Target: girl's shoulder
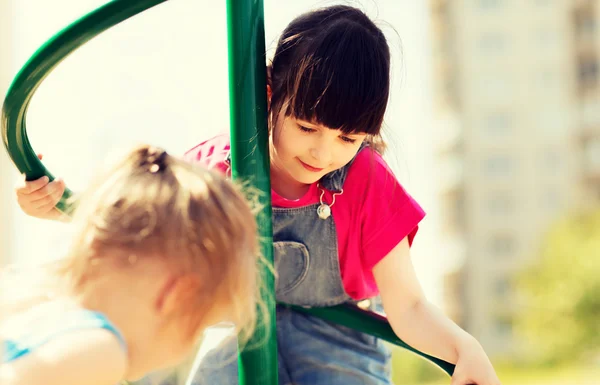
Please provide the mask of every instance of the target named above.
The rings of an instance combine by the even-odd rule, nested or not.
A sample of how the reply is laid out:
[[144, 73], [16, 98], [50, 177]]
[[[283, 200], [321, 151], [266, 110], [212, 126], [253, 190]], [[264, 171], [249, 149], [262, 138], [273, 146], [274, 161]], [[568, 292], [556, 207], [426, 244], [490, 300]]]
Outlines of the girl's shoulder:
[[344, 186], [344, 194], [353, 202], [361, 202], [361, 204], [351, 206], [360, 211], [364, 217], [373, 219], [371, 224], [376, 228], [390, 218], [383, 218], [388, 215], [393, 216], [399, 213], [402, 221], [408, 220], [417, 224], [425, 215], [424, 210], [399, 181], [390, 167], [380, 154], [367, 148], [359, 152], [350, 166]]
[[385, 186], [391, 186], [396, 187], [400, 185], [394, 173], [381, 154], [367, 147], [365, 147], [357, 154], [348, 168], [348, 173], [345, 185], [361, 190], [373, 188], [380, 189]]
[[115, 384], [122, 380], [125, 375], [127, 366], [127, 354], [112, 333], [104, 329], [85, 329], [68, 333], [49, 341], [22, 358], [0, 365], [0, 383], [7, 385], [43, 384], [48, 385], [72, 385], [79, 384], [98, 385]]
[[33, 354], [44, 346], [69, 335], [83, 331], [101, 330], [111, 335], [113, 340], [118, 342], [121, 350], [127, 351], [126, 341], [123, 336], [104, 314], [81, 308], [68, 299], [57, 299], [35, 305], [12, 315], [3, 320], [0, 326], [0, 336], [5, 342], [4, 346], [9, 348], [5, 352], [4, 361], [15, 361]]

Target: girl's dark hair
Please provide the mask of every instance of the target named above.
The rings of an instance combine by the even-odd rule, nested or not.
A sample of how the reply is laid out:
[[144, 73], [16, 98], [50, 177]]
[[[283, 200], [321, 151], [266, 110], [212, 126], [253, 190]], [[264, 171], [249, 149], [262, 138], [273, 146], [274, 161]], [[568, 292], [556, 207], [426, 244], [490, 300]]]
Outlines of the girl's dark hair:
[[345, 133], [366, 133], [371, 140], [379, 137], [389, 96], [390, 82], [390, 51], [384, 34], [361, 10], [348, 6], [333, 6], [305, 13], [293, 20], [283, 32], [280, 38], [271, 64], [268, 69], [269, 83], [272, 89], [271, 109], [270, 113], [271, 127], [275, 127], [278, 118], [283, 115], [321, 124], [327, 127], [341, 130]]

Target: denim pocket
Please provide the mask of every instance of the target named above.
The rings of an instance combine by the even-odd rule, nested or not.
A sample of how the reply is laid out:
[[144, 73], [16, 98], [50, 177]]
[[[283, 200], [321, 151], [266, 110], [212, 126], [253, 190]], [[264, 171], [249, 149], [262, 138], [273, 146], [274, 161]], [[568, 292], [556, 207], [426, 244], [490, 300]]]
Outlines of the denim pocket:
[[299, 285], [307, 275], [310, 263], [310, 257], [307, 247], [302, 243], [291, 241], [278, 241], [274, 243], [274, 262], [277, 273], [276, 286], [276, 295], [282, 295], [288, 293]]

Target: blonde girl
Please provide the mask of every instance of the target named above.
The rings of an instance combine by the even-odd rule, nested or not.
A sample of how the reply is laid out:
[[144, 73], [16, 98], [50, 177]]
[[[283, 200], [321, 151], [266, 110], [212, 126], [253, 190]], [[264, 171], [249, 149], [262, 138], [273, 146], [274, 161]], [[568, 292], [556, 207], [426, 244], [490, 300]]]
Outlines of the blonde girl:
[[112, 168], [98, 178], [79, 200], [73, 222], [75, 234], [68, 256], [60, 261], [20, 272], [7, 271], [1, 276], [0, 321], [0, 339], [4, 354], [0, 362], [0, 383], [4, 385], [38, 384], [51, 385], [113, 385], [120, 381], [137, 379], [152, 371], [177, 364], [190, 353], [207, 327], [224, 321], [234, 323], [244, 337], [251, 332], [256, 313], [258, 249], [254, 214], [239, 188], [221, 176], [168, 155], [164, 150], [143, 146], [132, 151]]

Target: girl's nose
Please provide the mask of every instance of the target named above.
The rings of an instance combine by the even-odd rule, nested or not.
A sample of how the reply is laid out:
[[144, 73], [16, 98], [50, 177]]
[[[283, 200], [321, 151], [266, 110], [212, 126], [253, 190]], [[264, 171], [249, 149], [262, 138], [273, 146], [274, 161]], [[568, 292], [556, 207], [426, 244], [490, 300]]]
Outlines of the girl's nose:
[[313, 158], [319, 162], [319, 166], [323, 166], [328, 165], [331, 161], [331, 151], [330, 151], [324, 146], [317, 146], [319, 147], [314, 147], [310, 150], [310, 154]]

